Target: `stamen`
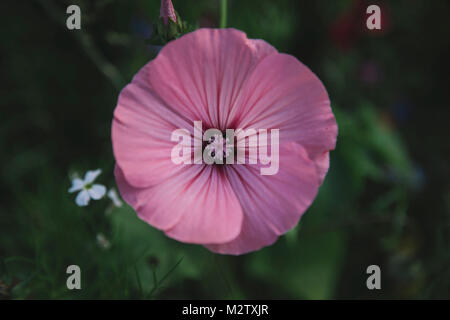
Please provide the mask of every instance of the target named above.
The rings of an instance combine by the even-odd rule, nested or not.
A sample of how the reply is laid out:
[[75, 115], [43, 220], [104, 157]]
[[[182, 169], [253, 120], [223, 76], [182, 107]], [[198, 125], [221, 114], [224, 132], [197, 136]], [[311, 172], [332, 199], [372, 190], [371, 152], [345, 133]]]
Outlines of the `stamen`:
[[208, 143], [205, 148], [209, 153], [210, 157], [217, 159], [215, 160], [219, 160], [221, 159], [225, 162], [225, 158], [229, 156], [231, 152], [233, 147], [230, 144], [229, 138], [223, 139], [225, 138], [221, 135], [217, 134], [210, 138], [210, 141], [206, 142]]

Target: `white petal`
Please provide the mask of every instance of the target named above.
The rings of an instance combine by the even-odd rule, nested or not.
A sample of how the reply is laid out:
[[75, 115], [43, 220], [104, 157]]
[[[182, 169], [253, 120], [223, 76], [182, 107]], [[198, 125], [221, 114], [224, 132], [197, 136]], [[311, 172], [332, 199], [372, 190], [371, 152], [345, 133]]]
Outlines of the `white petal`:
[[105, 195], [106, 191], [106, 187], [102, 185], [98, 184], [94, 184], [88, 191], [90, 197], [95, 200], [99, 200], [100, 199]]
[[112, 201], [115, 207], [120, 207], [122, 206], [122, 202], [119, 197], [115, 189], [110, 189], [107, 195]]
[[82, 180], [78, 178], [74, 178], [72, 182], [72, 187], [67, 191], [70, 193], [72, 193], [80, 190], [83, 189], [84, 185], [83, 180]]
[[89, 194], [86, 190], [82, 190], [77, 196], [75, 200], [76, 204], [81, 207], [83, 206], [87, 206], [89, 204], [90, 198]]
[[93, 183], [95, 180], [101, 173], [102, 172], [101, 169], [96, 169], [98, 170], [88, 171], [86, 174], [84, 180], [85, 185]]

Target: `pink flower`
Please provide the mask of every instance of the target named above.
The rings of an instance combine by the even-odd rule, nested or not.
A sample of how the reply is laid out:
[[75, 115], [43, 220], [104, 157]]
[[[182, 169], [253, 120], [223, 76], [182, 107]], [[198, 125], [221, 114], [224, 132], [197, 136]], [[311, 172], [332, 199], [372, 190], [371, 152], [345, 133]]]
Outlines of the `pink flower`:
[[[184, 242], [200, 244], [215, 252], [225, 254], [241, 254], [256, 250], [274, 243], [278, 237], [294, 227], [315, 197], [329, 167], [329, 151], [335, 148], [337, 133], [337, 126], [326, 90], [319, 79], [305, 66], [293, 56], [282, 54], [263, 40], [247, 39], [245, 33], [232, 29], [200, 29], [167, 44], [156, 58], [142, 68], [120, 94], [112, 126], [112, 139], [116, 165], [116, 179], [122, 198], [135, 209], [142, 220], [163, 231], [170, 237]], [[179, 128], [186, 128], [193, 137], [193, 121], [202, 121], [204, 128], [230, 129], [247, 128], [279, 129], [279, 171], [273, 175], [260, 175], [261, 164], [173, 164], [170, 153], [177, 142], [170, 141], [172, 132]]]
[[164, 21], [164, 24], [167, 25], [168, 23], [168, 19], [170, 18], [173, 22], [177, 23], [177, 19], [173, 5], [171, 0], [161, 0], [160, 17], [162, 17]]

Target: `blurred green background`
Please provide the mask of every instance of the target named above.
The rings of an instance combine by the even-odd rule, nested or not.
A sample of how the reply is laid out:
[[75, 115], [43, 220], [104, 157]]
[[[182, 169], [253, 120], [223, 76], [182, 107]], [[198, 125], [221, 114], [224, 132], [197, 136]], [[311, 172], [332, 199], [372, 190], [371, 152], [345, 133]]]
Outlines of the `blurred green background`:
[[[97, 181], [110, 187], [114, 185], [110, 129], [113, 111], [120, 90], [144, 64], [155, 56], [155, 48], [145, 44], [159, 15], [160, 0], [37, 1], [0, 1], [1, 24], [0, 199], [0, 299], [15, 299], [256, 299], [359, 299], [450, 298], [450, 146], [449, 142], [450, 98], [450, 3], [446, 1], [346, 1], [228, 0], [228, 26], [243, 30], [252, 38], [263, 38], [279, 50], [296, 56], [319, 76], [328, 90], [339, 127], [338, 147], [332, 152], [330, 170], [317, 198], [297, 227], [268, 248], [240, 257], [215, 255], [202, 247], [176, 242], [139, 220], [129, 206], [115, 208], [107, 198], [80, 209], [75, 205], [74, 195], [68, 193], [71, 174], [101, 167], [103, 173]], [[184, 20], [201, 27], [218, 27], [220, 19], [220, 0], [173, 0], [174, 6]], [[370, 4], [379, 4], [382, 10], [382, 31], [372, 32], [365, 27], [365, 9]], [[70, 32], [65, 26], [68, 4], [79, 4], [82, 12], [82, 30]], [[82, 290], [69, 291], [66, 287], [66, 267], [72, 264], [80, 265], [82, 272]], [[368, 290], [366, 269], [371, 263], [381, 267], [381, 290]]]

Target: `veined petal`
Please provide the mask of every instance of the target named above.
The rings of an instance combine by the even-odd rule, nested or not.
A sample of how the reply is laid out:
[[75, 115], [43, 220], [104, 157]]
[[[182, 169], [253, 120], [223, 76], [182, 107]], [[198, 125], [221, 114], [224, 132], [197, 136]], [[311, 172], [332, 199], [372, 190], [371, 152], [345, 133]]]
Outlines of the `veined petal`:
[[280, 142], [297, 142], [305, 148], [310, 158], [313, 159], [335, 148], [337, 133], [337, 124], [331, 109], [327, 92], [320, 80], [304, 65], [294, 57], [286, 54], [274, 54], [263, 59], [250, 76], [232, 116], [238, 128], [253, 128], [280, 129]]
[[[183, 165], [175, 165], [171, 159], [171, 152], [178, 142], [171, 141], [172, 132], [177, 129], [186, 129], [193, 137], [193, 123], [184, 118], [180, 114], [164, 103], [151, 87], [148, 80], [150, 76], [152, 61], [140, 70], [131, 83], [122, 90], [114, 114], [114, 118], [112, 126], [112, 135], [113, 149], [116, 160], [126, 178], [127, 182], [137, 188], [146, 187], [159, 183], [183, 169]], [[190, 159], [192, 155], [188, 154], [183, 156]]]
[[249, 40], [243, 32], [233, 29], [199, 29], [167, 44], [160, 52], [156, 59], [148, 65], [150, 71], [148, 80], [155, 91], [168, 105], [185, 117], [194, 121], [203, 121], [205, 127], [221, 129], [226, 129], [228, 116], [231, 109], [241, 92], [241, 89], [252, 71], [265, 56], [276, 53], [274, 48], [262, 40]]
[[196, 243], [202, 244], [209, 243], [222, 243], [236, 238], [240, 232], [243, 218], [242, 208], [224, 172], [217, 168], [207, 164], [186, 191], [186, 195], [181, 200], [180, 206], [185, 206], [183, 215], [176, 225], [164, 231], [168, 236], [183, 242]]
[[319, 181], [315, 163], [309, 159], [307, 153], [301, 145], [294, 143], [286, 143], [280, 146], [279, 169], [278, 173], [274, 175], [260, 175], [261, 165], [236, 165], [226, 169], [230, 183], [240, 202], [244, 213], [244, 220], [240, 234], [236, 239], [227, 243], [212, 245], [206, 247], [215, 252], [225, 254], [241, 254], [256, 250], [271, 244], [280, 236], [295, 226], [303, 214], [313, 201], [318, 191]]
[[139, 217], [153, 226], [164, 231], [169, 236], [180, 241], [203, 244], [229, 241], [235, 238], [240, 232], [243, 217], [242, 210], [237, 198], [224, 174], [211, 166], [201, 165], [194, 165], [180, 172], [178, 176], [167, 180], [155, 187], [145, 188], [136, 188], [127, 183], [120, 168], [116, 166], [115, 174], [119, 190], [124, 200], [132, 206], [137, 212]]

